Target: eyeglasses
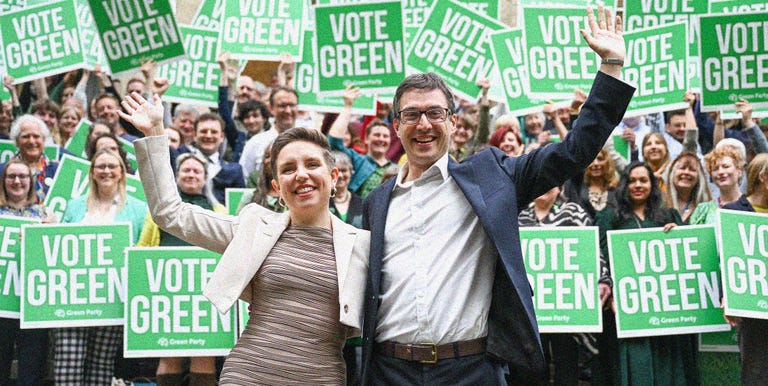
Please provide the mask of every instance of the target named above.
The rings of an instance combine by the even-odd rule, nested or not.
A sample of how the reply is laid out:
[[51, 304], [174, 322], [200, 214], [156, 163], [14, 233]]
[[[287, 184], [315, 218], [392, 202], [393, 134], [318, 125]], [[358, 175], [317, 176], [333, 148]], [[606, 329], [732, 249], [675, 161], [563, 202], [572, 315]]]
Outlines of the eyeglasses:
[[428, 121], [432, 123], [440, 123], [445, 122], [447, 118], [451, 113], [451, 109], [440, 107], [433, 107], [426, 110], [409, 109], [405, 109], [398, 112], [401, 122], [405, 124], [417, 124], [421, 119], [422, 113], [426, 116]]
[[115, 170], [119, 168], [120, 166], [121, 165], [117, 164], [111, 163], [113, 164], [105, 164], [93, 165], [93, 169], [96, 170]]
[[281, 104], [276, 104], [276, 108], [281, 109], [292, 109], [297, 107], [297, 104], [289, 103], [285, 103]]
[[31, 176], [28, 174], [7, 174], [4, 178], [8, 181], [13, 181], [17, 179], [21, 180], [19, 181], [24, 181], [28, 180]]

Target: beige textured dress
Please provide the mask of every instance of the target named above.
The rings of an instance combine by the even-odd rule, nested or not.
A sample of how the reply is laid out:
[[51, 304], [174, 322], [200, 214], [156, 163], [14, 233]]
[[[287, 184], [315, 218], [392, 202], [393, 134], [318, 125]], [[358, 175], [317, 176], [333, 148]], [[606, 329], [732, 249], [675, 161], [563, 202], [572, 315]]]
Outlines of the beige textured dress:
[[225, 362], [219, 385], [345, 384], [345, 364], [341, 354], [348, 328], [339, 322], [339, 294], [332, 232], [328, 229], [313, 227], [290, 226], [282, 234], [253, 279], [253, 299], [250, 318], [245, 330]]

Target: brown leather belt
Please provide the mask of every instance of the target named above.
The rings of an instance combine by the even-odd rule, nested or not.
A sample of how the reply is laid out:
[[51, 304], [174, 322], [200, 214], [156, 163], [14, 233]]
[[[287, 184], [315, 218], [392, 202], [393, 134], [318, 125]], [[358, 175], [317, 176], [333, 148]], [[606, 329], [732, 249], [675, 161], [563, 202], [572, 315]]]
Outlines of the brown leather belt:
[[416, 344], [402, 344], [388, 341], [376, 344], [377, 352], [382, 355], [399, 359], [410, 361], [416, 361], [427, 364], [433, 364], [442, 359], [456, 358], [484, 353], [486, 352], [486, 343], [487, 339], [485, 337], [472, 340], [462, 341], [440, 345], [426, 343]]

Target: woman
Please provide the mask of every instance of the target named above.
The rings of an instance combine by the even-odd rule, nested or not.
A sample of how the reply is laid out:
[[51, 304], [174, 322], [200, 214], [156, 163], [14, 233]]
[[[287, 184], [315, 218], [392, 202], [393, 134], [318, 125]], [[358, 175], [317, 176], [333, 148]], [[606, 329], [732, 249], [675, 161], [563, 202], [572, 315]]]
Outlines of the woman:
[[61, 108], [58, 130], [53, 135], [54, 142], [62, 147], [66, 145], [70, 138], [74, 135], [78, 124], [85, 113], [78, 107], [70, 105], [66, 105]]
[[489, 140], [490, 145], [498, 148], [510, 157], [516, 157], [521, 155], [525, 149], [518, 133], [519, 129], [519, 124], [517, 124], [517, 129], [511, 124], [509, 125], [503, 125], [498, 127], [491, 136]]
[[[593, 374], [595, 384], [636, 384], [640, 385], [669, 384], [679, 385], [698, 384], [698, 369], [696, 363], [696, 348], [695, 335], [680, 335], [622, 339], [616, 339], [615, 321], [612, 313], [604, 312], [604, 332], [600, 335], [599, 352]], [[608, 256], [607, 231], [616, 230], [663, 227], [667, 231], [682, 222], [678, 212], [664, 206], [661, 192], [658, 186], [657, 179], [650, 166], [640, 162], [632, 162], [623, 172], [616, 190], [616, 208], [610, 207], [597, 214], [596, 224], [599, 228], [601, 250], [602, 256]], [[612, 281], [606, 277], [600, 279], [600, 293], [604, 308], [609, 304], [612, 291], [609, 285]]]
[[719, 191], [719, 197], [712, 201], [700, 203], [696, 208], [690, 218], [690, 224], [714, 224], [716, 220], [716, 211], [725, 205], [737, 201], [742, 194], [740, 187], [740, 182], [742, 178], [744, 160], [740, 153], [730, 146], [723, 146], [716, 149], [706, 155], [704, 159], [711, 179], [717, 187]]
[[467, 113], [459, 113], [457, 119], [456, 124], [451, 139], [450, 155], [458, 162], [460, 162], [467, 157], [474, 153], [474, 146], [471, 146], [474, 134], [478, 128], [478, 124], [477, 120]]
[[110, 133], [102, 133], [94, 137], [93, 140], [89, 140], [86, 144], [85, 152], [88, 159], [91, 159], [96, 152], [103, 149], [108, 149], [118, 154], [126, 166], [127, 173], [132, 174], [134, 173], [127, 159], [127, 153], [116, 136]]
[[[103, 149], [96, 152], [91, 160], [91, 166], [89, 174], [89, 190], [86, 195], [70, 200], [67, 204], [62, 223], [77, 223], [89, 225], [110, 224], [117, 222], [130, 222], [133, 230], [133, 243], [137, 242], [147, 210], [145, 203], [126, 195], [126, 167], [119, 155], [108, 149]], [[54, 331], [55, 350], [54, 373], [56, 384], [78, 384], [109, 385], [114, 375], [114, 362], [118, 351], [122, 346], [123, 326], [101, 326], [99, 327], [61, 328]]]
[[608, 206], [615, 206], [615, 189], [619, 180], [616, 173], [615, 164], [607, 149], [603, 148], [598, 154], [595, 159], [587, 168], [582, 176], [577, 176], [566, 182], [564, 187], [565, 195], [572, 201], [578, 204], [586, 210], [592, 220], [596, 217], [596, 213], [604, 209]]
[[[207, 169], [208, 163], [203, 157], [190, 153], [186, 153], [179, 156], [176, 160], [177, 165], [176, 182], [179, 194], [183, 202], [187, 203], [220, 213], [225, 213], [226, 209], [215, 199], [207, 184]], [[160, 229], [152, 220], [148, 213], [145, 220], [140, 239], [137, 246], [190, 246], [186, 242]], [[190, 357], [189, 386], [203, 386], [216, 384], [216, 369], [214, 357]], [[182, 384], [184, 379], [182, 364], [182, 358], [174, 357], [160, 358], [157, 370], [157, 386], [174, 386]]]
[[683, 152], [671, 163], [666, 178], [668, 182], [668, 188], [665, 194], [665, 204], [669, 207], [675, 209], [679, 212], [684, 223], [689, 223], [688, 221], [698, 204], [711, 200], [711, 196], [704, 172], [703, 172], [699, 158], [695, 153]]
[[23, 115], [13, 122], [10, 135], [12, 141], [14, 141], [19, 151], [14, 155], [13, 159], [19, 159], [29, 166], [33, 173], [35, 181], [34, 186], [37, 196], [37, 202], [43, 202], [55, 175], [58, 165], [57, 161], [49, 159], [44, 153], [44, 147], [50, 136], [50, 133], [45, 123], [40, 119], [32, 115]]
[[176, 191], [166, 181], [172, 177], [162, 123], [163, 108], [156, 94], [152, 105], [135, 93], [125, 98], [123, 106], [128, 113], [120, 115], [142, 130], [146, 136], [135, 142], [141, 173], [153, 219], [163, 229], [186, 241], [223, 254], [204, 293], [221, 312], [228, 311], [239, 297], [251, 304], [249, 324], [224, 363], [220, 385], [320, 383], [343, 384], [346, 378], [342, 350], [346, 338], [354, 335], [361, 326], [370, 234], [342, 222], [329, 213], [329, 202], [338, 177], [327, 141], [319, 131], [299, 128], [282, 131], [273, 144], [271, 154], [272, 186], [280, 195], [280, 200], [289, 210], [285, 213], [275, 213], [257, 205], [249, 205], [236, 217], [214, 213], [181, 201]]
[[[46, 372], [49, 333], [47, 329], [19, 329], [19, 319], [0, 318], [0, 384], [10, 384], [11, 365], [14, 357], [14, 344], [18, 353], [17, 384], [22, 385], [43, 385]], [[13, 159], [6, 163], [2, 170], [2, 180], [0, 186], [0, 215], [35, 218], [48, 222], [52, 220], [52, 213], [48, 213], [44, 207], [37, 203], [37, 197], [34, 187], [34, 180], [32, 172], [27, 164], [17, 159]], [[15, 259], [20, 263], [20, 258]]]
[[339, 171], [339, 175], [337, 180], [335, 193], [332, 197], [330, 208], [331, 213], [343, 221], [358, 228], [362, 229], [362, 215], [363, 201], [358, 195], [348, 190], [348, 185], [353, 171], [352, 160], [346, 153], [336, 150], [331, 152], [336, 161], [335, 166]]
[[[763, 385], [768, 377], [768, 320], [764, 319], [744, 318], [727, 318], [730, 324], [738, 328], [741, 363], [741, 384], [746, 385]], [[754, 157], [747, 167], [747, 193], [734, 202], [724, 205], [723, 208], [764, 214], [768, 213], [768, 154], [762, 153]]]
[[666, 141], [663, 135], [658, 132], [652, 132], [645, 136], [644, 136], [641, 149], [642, 149], [643, 158], [651, 167], [655, 175], [662, 193], [666, 191], [666, 182], [664, 179], [670, 159], [669, 153]]
[[238, 207], [236, 213], [240, 213], [243, 208], [250, 203], [255, 203], [263, 207], [271, 210], [275, 212], [283, 212], [287, 209], [279, 202], [280, 195], [274, 188], [271, 183], [273, 179], [271, 164], [271, 144], [265, 150], [261, 169], [252, 173], [249, 177], [247, 183], [247, 187], [256, 187], [253, 191], [244, 194]]

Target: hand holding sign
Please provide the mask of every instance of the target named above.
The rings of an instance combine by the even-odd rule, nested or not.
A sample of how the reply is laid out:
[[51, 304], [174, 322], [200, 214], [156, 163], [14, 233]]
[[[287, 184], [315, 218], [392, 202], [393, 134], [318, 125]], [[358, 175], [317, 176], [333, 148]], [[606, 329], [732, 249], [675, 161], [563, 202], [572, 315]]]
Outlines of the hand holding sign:
[[[626, 54], [626, 49], [624, 39], [622, 35], [623, 30], [621, 17], [617, 16], [612, 24], [611, 10], [600, 6], [598, 8], [598, 15], [596, 21], [592, 7], [588, 6], [587, 13], [591, 34], [584, 29], [581, 30], [581, 34], [592, 50], [596, 52], [602, 59], [617, 59], [623, 62]], [[601, 64], [600, 70], [608, 75], [619, 78], [621, 74], [621, 65], [605, 64]]]
[[746, 100], [742, 98], [737, 102], [735, 104], [736, 108], [736, 112], [742, 114], [741, 122], [742, 124], [742, 128], [746, 129], [751, 127], [755, 124], [752, 121], [752, 116], [753, 108], [751, 104]]
[[354, 86], [354, 84], [347, 85], [347, 87], [343, 95], [344, 106], [350, 108], [351, 108], [354, 102], [360, 95], [360, 89]]
[[127, 113], [118, 110], [120, 117], [132, 124], [147, 136], [156, 136], [164, 134], [163, 120], [164, 110], [160, 98], [157, 94], [153, 94], [153, 103], [151, 104], [139, 94], [135, 92], [125, 96], [121, 104]]

